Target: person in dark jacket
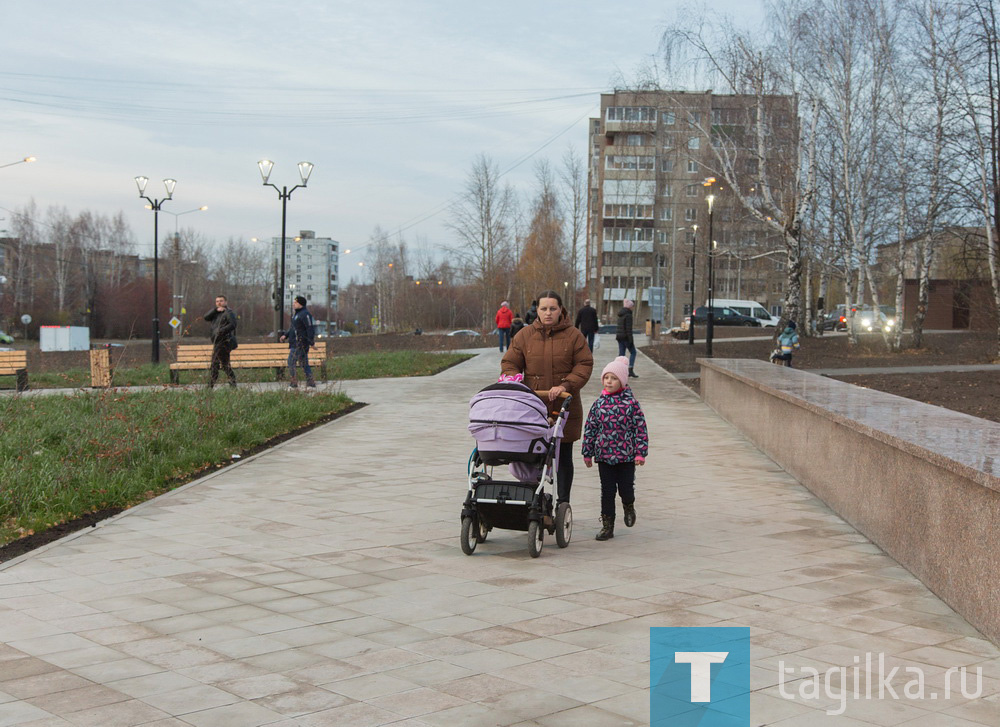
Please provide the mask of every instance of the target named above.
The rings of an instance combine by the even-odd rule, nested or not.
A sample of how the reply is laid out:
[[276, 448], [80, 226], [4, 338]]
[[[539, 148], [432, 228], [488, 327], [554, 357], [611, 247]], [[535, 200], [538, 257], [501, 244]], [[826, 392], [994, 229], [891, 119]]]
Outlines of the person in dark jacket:
[[627, 350], [629, 354], [629, 361], [628, 374], [629, 378], [638, 378], [634, 371], [634, 366], [637, 354], [633, 337], [633, 315], [634, 301], [627, 299], [623, 303], [623, 307], [618, 316], [616, 335], [619, 349], [619, 356], [624, 356]]
[[594, 338], [599, 328], [598, 318], [596, 309], [592, 307], [590, 299], [585, 299], [583, 307], [579, 309], [574, 324], [581, 332], [587, 340], [588, 346], [592, 352], [594, 348]]
[[229, 309], [227, 298], [221, 294], [215, 298], [215, 308], [204, 316], [204, 320], [211, 324], [210, 339], [213, 345], [210, 374], [209, 388], [213, 388], [218, 379], [220, 367], [225, 371], [231, 387], [236, 387], [236, 377], [231, 365], [231, 351], [237, 347], [236, 333], [237, 321], [235, 314]]
[[519, 331], [525, 327], [525, 322], [518, 312], [515, 312], [513, 316], [510, 332], [510, 338], [512, 342]]
[[281, 337], [280, 341], [288, 341], [289, 345], [288, 367], [289, 371], [289, 389], [299, 388], [296, 376], [296, 365], [300, 362], [306, 377], [308, 388], [316, 388], [316, 383], [308, 359], [309, 349], [314, 347], [315, 339], [315, 320], [307, 308], [307, 299], [303, 296], [296, 296], [293, 302], [294, 313], [288, 331]]
[[531, 326], [538, 317], [537, 308], [538, 310], [538, 300], [533, 300], [529, 309], [526, 313], [524, 317], [524, 322], [526, 326]]
[[536, 391], [547, 391], [549, 401], [555, 401], [563, 392], [572, 396], [559, 454], [557, 477], [557, 501], [569, 503], [574, 471], [572, 443], [580, 439], [583, 422], [583, 411], [580, 394], [591, 376], [593, 368], [593, 356], [579, 330], [572, 326], [559, 294], [550, 289], [538, 295], [538, 320], [520, 331], [501, 360], [501, 372], [506, 375], [523, 374], [525, 384]]

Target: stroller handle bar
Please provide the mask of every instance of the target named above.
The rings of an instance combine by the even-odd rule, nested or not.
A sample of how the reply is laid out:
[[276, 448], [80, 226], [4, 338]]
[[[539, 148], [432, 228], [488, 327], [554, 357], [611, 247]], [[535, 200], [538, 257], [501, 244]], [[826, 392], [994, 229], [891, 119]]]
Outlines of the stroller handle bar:
[[[560, 407], [560, 411], [564, 411], [568, 410], [570, 402], [573, 396], [565, 392], [561, 392], [558, 398], [562, 401], [562, 406]], [[534, 390], [534, 393], [540, 397], [544, 401], [548, 401], [548, 390]]]

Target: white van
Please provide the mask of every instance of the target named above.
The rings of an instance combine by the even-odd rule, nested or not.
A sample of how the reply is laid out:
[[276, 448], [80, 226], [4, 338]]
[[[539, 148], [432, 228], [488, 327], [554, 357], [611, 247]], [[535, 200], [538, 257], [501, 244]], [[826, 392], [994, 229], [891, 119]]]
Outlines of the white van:
[[758, 319], [763, 327], [778, 327], [781, 318], [771, 315], [763, 305], [757, 302], [748, 300], [722, 299], [715, 299], [712, 304], [716, 307], [728, 307], [743, 315], [749, 316]]

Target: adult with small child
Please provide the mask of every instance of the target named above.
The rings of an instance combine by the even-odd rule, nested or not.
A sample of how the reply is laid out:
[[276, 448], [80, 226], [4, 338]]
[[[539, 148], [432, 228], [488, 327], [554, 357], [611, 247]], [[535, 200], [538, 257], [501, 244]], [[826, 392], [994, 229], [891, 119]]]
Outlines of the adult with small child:
[[772, 363], [781, 364], [787, 367], [792, 367], [792, 360], [793, 352], [799, 348], [799, 339], [796, 329], [796, 325], [794, 321], [788, 321], [787, 325], [778, 338], [778, 348], [772, 353], [770, 358]]
[[648, 432], [644, 415], [638, 402], [628, 384], [629, 362], [625, 356], [619, 356], [604, 368], [602, 374], [603, 391], [590, 409], [583, 434], [582, 453], [585, 465], [589, 468], [597, 461], [601, 486], [601, 530], [596, 537], [599, 542], [614, 538], [616, 494], [621, 496], [625, 526], [632, 527], [636, 522], [635, 499], [635, 468], [643, 465], [648, 454]]
[[559, 454], [557, 478], [557, 503], [569, 502], [574, 473], [572, 443], [581, 438], [583, 415], [580, 393], [590, 379], [593, 368], [593, 357], [582, 334], [573, 324], [557, 291], [547, 290], [540, 294], [537, 301], [537, 319], [517, 334], [501, 361], [501, 372], [506, 375], [524, 374], [524, 383], [536, 391], [546, 391], [548, 400], [553, 402], [564, 393], [573, 396]]

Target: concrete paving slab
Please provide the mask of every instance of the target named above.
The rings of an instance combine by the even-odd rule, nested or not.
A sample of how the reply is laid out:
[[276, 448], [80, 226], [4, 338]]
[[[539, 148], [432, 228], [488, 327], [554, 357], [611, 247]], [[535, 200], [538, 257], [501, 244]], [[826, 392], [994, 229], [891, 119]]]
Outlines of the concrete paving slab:
[[[651, 455], [637, 476], [637, 524], [604, 544], [595, 541], [600, 496], [596, 471], [577, 464], [573, 501], [576, 522], [573, 543], [562, 551], [548, 539], [540, 559], [528, 557], [526, 534], [495, 530], [470, 558], [459, 549], [459, 519], [472, 440], [466, 430], [468, 398], [498, 374], [499, 352], [481, 349], [475, 359], [430, 378], [344, 382], [343, 389], [369, 407], [0, 567], [0, 724], [251, 725], [639, 725], [648, 723], [649, 628], [660, 626], [748, 626], [753, 636], [754, 724], [1000, 724], [1000, 651], [714, 414], [693, 393], [642, 356], [633, 385], [650, 423]], [[835, 699], [802, 699], [803, 668], [853, 667], [869, 653], [884, 653], [887, 665], [919, 667], [942, 690], [948, 667], [982, 668], [984, 689], [977, 698], [848, 700], [843, 715], [826, 716]], [[597, 351], [598, 368], [613, 357], [609, 346]], [[583, 397], [588, 407], [598, 391], [596, 378]], [[796, 671], [783, 686], [779, 666]]]

